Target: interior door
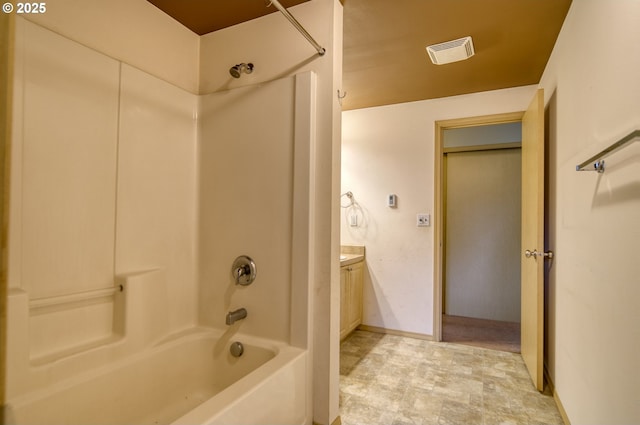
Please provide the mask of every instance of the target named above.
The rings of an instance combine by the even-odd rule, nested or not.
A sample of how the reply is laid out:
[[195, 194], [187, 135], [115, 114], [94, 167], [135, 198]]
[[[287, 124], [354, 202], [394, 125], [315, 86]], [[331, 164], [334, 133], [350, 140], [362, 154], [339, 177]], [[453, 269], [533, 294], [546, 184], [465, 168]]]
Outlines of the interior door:
[[521, 352], [534, 384], [539, 391], [543, 391], [543, 323], [544, 283], [543, 279], [544, 261], [544, 122], [544, 89], [538, 89], [522, 120], [522, 220], [521, 241], [522, 245], [521, 260]]

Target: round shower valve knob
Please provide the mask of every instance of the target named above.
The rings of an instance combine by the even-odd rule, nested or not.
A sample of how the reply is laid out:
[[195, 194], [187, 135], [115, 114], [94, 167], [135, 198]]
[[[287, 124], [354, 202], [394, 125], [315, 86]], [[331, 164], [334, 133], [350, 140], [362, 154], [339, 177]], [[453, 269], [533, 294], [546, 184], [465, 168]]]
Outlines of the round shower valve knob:
[[249, 257], [244, 255], [236, 258], [232, 266], [232, 275], [234, 278], [236, 284], [244, 286], [249, 285], [255, 280], [257, 273], [255, 262]]

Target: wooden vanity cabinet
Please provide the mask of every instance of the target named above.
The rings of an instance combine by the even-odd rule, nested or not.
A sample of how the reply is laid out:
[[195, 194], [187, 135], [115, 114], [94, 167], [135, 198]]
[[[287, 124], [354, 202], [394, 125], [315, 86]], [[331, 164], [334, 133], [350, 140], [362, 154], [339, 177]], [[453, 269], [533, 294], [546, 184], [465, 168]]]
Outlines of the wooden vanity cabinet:
[[341, 298], [340, 321], [340, 339], [342, 340], [358, 326], [362, 323], [363, 295], [363, 284], [364, 260], [353, 264], [342, 266], [340, 270]]

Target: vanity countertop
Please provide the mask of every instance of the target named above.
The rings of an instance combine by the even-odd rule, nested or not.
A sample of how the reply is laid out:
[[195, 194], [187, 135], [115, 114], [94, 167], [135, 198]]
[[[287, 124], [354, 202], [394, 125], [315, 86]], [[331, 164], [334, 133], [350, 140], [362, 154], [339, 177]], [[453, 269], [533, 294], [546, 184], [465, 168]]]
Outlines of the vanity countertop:
[[364, 255], [362, 254], [348, 254], [342, 253], [340, 256], [340, 267], [345, 266], [353, 264], [364, 260]]
[[340, 267], [345, 266], [353, 264], [365, 260], [365, 246], [356, 246], [342, 245], [340, 255]]

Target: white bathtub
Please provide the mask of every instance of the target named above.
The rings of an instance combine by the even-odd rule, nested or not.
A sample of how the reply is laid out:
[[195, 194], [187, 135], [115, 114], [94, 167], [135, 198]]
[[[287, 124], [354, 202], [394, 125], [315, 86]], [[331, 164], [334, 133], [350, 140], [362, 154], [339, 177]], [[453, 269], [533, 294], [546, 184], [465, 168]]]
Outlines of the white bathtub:
[[[52, 386], [25, 394], [10, 401], [9, 421], [16, 424], [140, 425], [145, 424], [302, 424], [310, 421], [306, 397], [306, 373], [307, 351], [284, 344], [235, 334], [231, 339], [215, 330], [198, 328], [170, 338], [138, 354], [60, 382]], [[239, 359], [230, 355], [229, 346], [233, 341], [240, 341], [245, 347], [244, 353]]]

